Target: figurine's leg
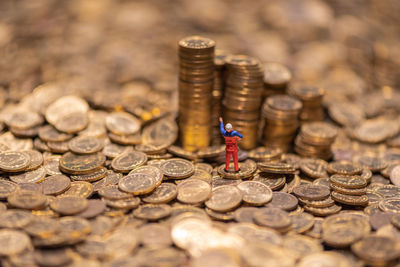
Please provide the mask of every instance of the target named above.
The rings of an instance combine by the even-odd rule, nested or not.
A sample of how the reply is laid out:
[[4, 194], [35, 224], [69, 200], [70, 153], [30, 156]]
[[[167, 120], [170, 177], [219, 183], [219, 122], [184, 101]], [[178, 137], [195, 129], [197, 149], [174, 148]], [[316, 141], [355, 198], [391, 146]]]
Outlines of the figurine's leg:
[[230, 160], [231, 154], [233, 152], [227, 151], [226, 152], [225, 168], [225, 171], [229, 171]]
[[238, 160], [238, 152], [236, 151], [234, 151], [232, 155], [233, 157], [234, 163], [234, 167], [235, 171], [239, 171]]

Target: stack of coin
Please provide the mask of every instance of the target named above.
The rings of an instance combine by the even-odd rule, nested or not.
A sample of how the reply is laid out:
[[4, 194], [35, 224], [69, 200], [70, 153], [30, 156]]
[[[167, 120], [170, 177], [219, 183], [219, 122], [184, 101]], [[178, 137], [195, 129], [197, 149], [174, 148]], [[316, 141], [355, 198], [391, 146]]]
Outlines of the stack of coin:
[[216, 145], [221, 144], [223, 140], [219, 127], [218, 120], [222, 115], [222, 101], [224, 93], [225, 81], [224, 77], [225, 75], [225, 58], [228, 56], [225, 52], [217, 49], [215, 52], [215, 57], [214, 61], [215, 65], [214, 78], [214, 82], [212, 94], [213, 98], [212, 99], [212, 115], [211, 122], [216, 125], [212, 129], [211, 138], [212, 136], [211, 143], [212, 145]]
[[287, 88], [292, 76], [290, 70], [282, 64], [273, 62], [268, 62], [263, 64], [264, 68], [264, 90], [263, 97], [264, 99], [270, 96], [278, 94], [285, 94]]
[[299, 84], [291, 86], [288, 90], [288, 94], [296, 97], [302, 101], [303, 106], [302, 110], [300, 114], [300, 121], [322, 121], [324, 116], [322, 102], [324, 94], [324, 90], [321, 88]]
[[295, 140], [295, 151], [299, 154], [306, 157], [319, 158], [326, 160], [332, 158], [331, 146], [335, 139], [337, 135], [337, 131], [336, 127], [328, 123], [324, 122], [309, 122], [302, 125], [300, 131]]
[[353, 206], [368, 206], [368, 196], [366, 195], [367, 189], [367, 181], [362, 176], [356, 175], [347, 175], [335, 174], [330, 177], [330, 187], [333, 191], [331, 195], [333, 200], [341, 204]]
[[262, 113], [264, 121], [264, 126], [262, 140], [265, 146], [270, 147], [278, 148], [285, 152], [289, 150], [290, 145], [299, 126], [299, 121], [298, 119], [302, 104], [298, 99], [285, 95], [275, 95], [267, 98], [264, 102], [262, 109]]
[[256, 147], [257, 143], [257, 133], [259, 122], [259, 111], [261, 103], [261, 99], [263, 90], [263, 72], [261, 64], [257, 59], [243, 55], [235, 55], [226, 57], [227, 73], [226, 85], [223, 102], [223, 112], [225, 120], [233, 125], [234, 129], [241, 133], [244, 137], [243, 141], [238, 145], [244, 149], [252, 149]]
[[196, 36], [192, 36], [182, 39], [179, 43], [179, 60], [180, 64], [179, 77], [179, 118], [180, 138], [183, 148], [190, 151], [194, 151], [200, 148], [208, 146], [210, 142], [211, 124], [212, 124], [211, 117], [212, 95], [214, 80], [214, 54], [215, 42], [207, 38]]

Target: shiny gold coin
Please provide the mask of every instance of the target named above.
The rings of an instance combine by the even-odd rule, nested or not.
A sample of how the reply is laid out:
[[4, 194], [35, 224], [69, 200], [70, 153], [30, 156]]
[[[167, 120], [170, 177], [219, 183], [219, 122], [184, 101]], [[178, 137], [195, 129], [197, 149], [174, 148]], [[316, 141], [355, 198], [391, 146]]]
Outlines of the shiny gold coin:
[[341, 175], [335, 174], [330, 177], [330, 182], [335, 185], [346, 188], [353, 189], [353, 188], [356, 189], [363, 188], [367, 186], [367, 181], [363, 178], [359, 176], [353, 176]]
[[88, 154], [95, 153], [103, 149], [103, 142], [99, 139], [94, 137], [86, 136], [79, 136], [70, 140], [68, 144], [68, 148], [74, 153], [79, 154]]
[[396, 198], [399, 196], [400, 192], [400, 186], [390, 185], [382, 185], [384, 186], [379, 186], [374, 189], [374, 193], [375, 192], [381, 195], [385, 198]]
[[45, 159], [43, 165], [46, 170], [47, 175], [54, 175], [61, 174], [61, 172], [59, 168], [59, 162], [61, 158], [60, 156], [51, 156]]
[[220, 186], [212, 190], [212, 194], [210, 198], [210, 199], [205, 202], [206, 206], [211, 209], [218, 212], [223, 212], [231, 210], [235, 208], [241, 203], [242, 199], [242, 193], [237, 187], [229, 185], [224, 185], [226, 186]]
[[204, 181], [197, 179], [192, 178], [187, 180], [186, 180], [179, 184], [177, 188], [178, 191], [177, 198], [180, 202], [188, 204], [199, 204], [204, 202], [210, 198], [211, 194], [211, 188], [210, 184]]
[[332, 162], [328, 164], [327, 169], [328, 172], [334, 174], [353, 175], [360, 174], [362, 173], [362, 169], [361, 167], [356, 165], [351, 162], [343, 161], [340, 161], [336, 162]]
[[342, 208], [341, 206], [337, 205], [333, 205], [331, 206], [322, 208], [318, 208], [309, 206], [304, 206], [304, 210], [316, 216], [321, 216], [323, 217], [332, 215], [338, 213]]
[[79, 132], [83, 130], [87, 127], [89, 122], [88, 117], [86, 112], [74, 112], [59, 118], [54, 125], [54, 126], [58, 131], [70, 134], [74, 134]]
[[332, 199], [339, 203], [356, 206], [367, 206], [368, 204], [368, 197], [365, 195], [358, 196], [354, 195], [347, 195], [339, 193], [335, 191], [331, 194]]
[[73, 95], [66, 95], [68, 96], [63, 96], [59, 98], [50, 104], [45, 111], [45, 115], [46, 119], [50, 124], [54, 125], [63, 117], [75, 112], [86, 113], [89, 109], [87, 102], [83, 99], [77, 96]]
[[12, 181], [16, 183], [37, 183], [42, 182], [46, 175], [46, 170], [42, 167], [37, 168], [37, 169], [23, 173], [14, 175], [10, 175], [9, 178]]
[[156, 187], [156, 182], [155, 178], [151, 176], [151, 173], [145, 173], [141, 172], [143, 173], [131, 173], [124, 177], [119, 180], [118, 185], [119, 189], [125, 192], [130, 193], [136, 195], [141, 195], [149, 193], [155, 189]]
[[195, 169], [193, 163], [187, 160], [174, 158], [173, 159], [169, 159], [163, 162], [160, 167], [162, 171], [167, 178], [174, 179], [181, 179], [186, 178], [190, 176], [194, 173]]
[[113, 159], [111, 163], [112, 168], [117, 172], [127, 173], [132, 170], [143, 165], [147, 162], [147, 157], [145, 153], [137, 151], [133, 151], [131, 152], [125, 153]]
[[393, 213], [400, 213], [400, 197], [396, 197], [398, 198], [390, 198], [382, 200], [379, 203], [379, 208], [383, 211]]
[[124, 135], [120, 135], [110, 132], [108, 134], [109, 139], [113, 142], [120, 145], [136, 145], [141, 143], [141, 137], [140, 132], [134, 134]]
[[253, 178], [253, 181], [257, 181], [262, 183], [268, 186], [271, 190], [275, 191], [280, 189], [284, 186], [286, 182], [286, 178], [285, 175], [281, 174], [273, 174], [265, 173], [259, 172], [261, 173], [256, 173]]
[[333, 199], [329, 197], [323, 200], [307, 200], [300, 198], [297, 199], [304, 205], [309, 206], [307, 207], [322, 208], [326, 208], [334, 205], [335, 204]]
[[16, 183], [2, 179], [0, 179], [0, 199], [5, 199], [10, 195], [15, 192], [19, 190], [19, 186]]
[[262, 172], [270, 173], [285, 174], [293, 174], [297, 171], [296, 170], [291, 164], [279, 162], [259, 162], [257, 165], [259, 170]]
[[102, 167], [89, 174], [73, 175], [70, 176], [73, 181], [81, 181], [94, 182], [104, 178], [105, 177], [107, 173], [107, 169], [104, 167]]
[[140, 126], [140, 121], [136, 118], [128, 113], [124, 112], [113, 112], [108, 115], [105, 122], [107, 129], [113, 133], [119, 135], [125, 135], [134, 134], [140, 130], [141, 124]]
[[19, 191], [14, 193], [9, 196], [8, 196], [7, 200], [10, 205], [17, 208], [30, 210], [39, 209], [43, 208], [47, 203], [47, 199], [46, 196], [41, 193], [37, 192], [29, 191], [25, 190], [21, 190]]
[[112, 159], [124, 153], [130, 152], [133, 151], [133, 147], [131, 146], [127, 146], [110, 143], [105, 145], [102, 151], [104, 155], [108, 158]]
[[68, 142], [68, 141], [57, 142], [49, 141], [51, 142], [47, 142], [47, 147], [49, 148], [50, 152], [55, 153], [61, 154], [65, 153], [69, 151]]
[[328, 187], [315, 185], [309, 184], [305, 184], [307, 185], [301, 185], [293, 189], [293, 193], [298, 197], [309, 200], [321, 200], [326, 198], [330, 195], [330, 191]]
[[206, 171], [206, 172], [211, 174], [213, 170], [213, 168], [210, 164], [206, 163], [196, 163], [195, 165], [195, 169], [200, 169]]
[[105, 156], [100, 152], [92, 154], [85, 155], [81, 155], [68, 152], [61, 157], [60, 162], [60, 169], [64, 172], [71, 174], [87, 174], [96, 170], [100, 168], [104, 164], [105, 160]]
[[87, 208], [88, 204], [87, 200], [84, 198], [76, 196], [61, 196], [63, 197], [58, 197], [50, 203], [50, 207], [55, 211], [63, 215], [73, 215], [81, 212]]
[[291, 223], [292, 221], [291, 230], [299, 234], [303, 233], [309, 230], [313, 227], [314, 223], [314, 216], [310, 215], [312, 214], [304, 213], [300, 213], [302, 214], [290, 215]]
[[300, 165], [301, 171], [303, 172], [310, 177], [315, 178], [319, 178], [328, 177], [328, 175], [326, 169], [328, 165], [329, 164], [325, 161], [320, 159], [302, 159]]
[[400, 242], [392, 238], [373, 235], [365, 237], [351, 246], [351, 250], [359, 257], [372, 265], [380, 264], [394, 260], [400, 257]]
[[283, 192], [273, 192], [272, 197], [272, 201], [265, 205], [267, 207], [279, 208], [286, 211], [291, 211], [297, 208], [298, 204], [298, 200], [294, 195]]
[[130, 198], [122, 199], [118, 200], [104, 199], [105, 204], [110, 207], [117, 209], [133, 209], [139, 206], [140, 202], [140, 198], [136, 197], [132, 197]]
[[0, 255], [3, 256], [7, 256], [16, 255], [31, 247], [31, 244], [29, 236], [24, 233], [25, 232], [15, 230], [11, 230], [3, 229], [4, 230], [0, 230]]
[[67, 176], [63, 175], [59, 174], [61, 175], [55, 175], [47, 177], [45, 179], [41, 184], [43, 188], [43, 193], [46, 195], [57, 195], [62, 193], [69, 189], [71, 183], [69, 178]]
[[263, 183], [255, 181], [245, 181], [240, 183], [237, 187], [242, 191], [243, 195], [243, 201], [251, 205], [255, 205], [258, 206], [262, 205], [271, 201], [273, 195], [271, 189]]
[[99, 195], [105, 198], [115, 200], [126, 199], [132, 197], [132, 194], [127, 193], [120, 190], [118, 186], [119, 185], [109, 185], [100, 189], [98, 192]]
[[267, 227], [272, 228], [280, 232], [287, 232], [289, 229], [291, 225], [291, 220], [288, 213], [278, 208], [264, 208], [254, 213], [254, 221], [259, 225]]
[[176, 146], [172, 145], [168, 147], [168, 152], [179, 157], [191, 160], [193, 160], [197, 158], [197, 154], [193, 152], [185, 150], [182, 148], [178, 146]]
[[164, 218], [170, 215], [171, 213], [171, 208], [169, 205], [163, 204], [146, 204], [140, 206], [136, 209], [134, 210], [133, 215], [138, 218], [147, 220], [154, 221]]
[[169, 202], [176, 198], [177, 194], [177, 188], [175, 184], [169, 183], [163, 183], [159, 186], [153, 191], [148, 195], [143, 197], [142, 200], [147, 203], [158, 204], [168, 203]]
[[28, 168], [30, 164], [31, 160], [29, 154], [23, 152], [13, 151], [3, 151], [5, 152], [0, 152], [0, 170], [7, 172], [17, 172], [22, 171]]
[[[218, 174], [223, 177], [225, 178], [232, 179], [245, 179], [253, 176], [257, 169], [257, 165], [254, 161], [250, 160], [247, 160], [243, 162], [239, 162], [239, 169], [241, 169], [237, 172], [231, 171], [233, 172], [227, 172], [225, 169], [225, 164], [219, 166], [218, 169]], [[231, 163], [229, 168], [233, 170], [233, 163]]]
[[234, 219], [234, 212], [217, 212], [212, 210], [208, 208], [204, 208], [209, 217], [210, 216], [213, 220], [220, 221], [224, 222], [231, 221]]
[[94, 188], [93, 190], [93, 186], [91, 183], [82, 181], [75, 181], [70, 183], [70, 187], [63, 193], [62, 192], [62, 196], [78, 196], [84, 198], [88, 198], [93, 194]]
[[332, 190], [342, 194], [349, 195], [358, 196], [365, 195], [367, 191], [368, 190], [364, 187], [365, 188], [348, 188], [342, 187], [332, 183], [330, 186], [330, 187]]

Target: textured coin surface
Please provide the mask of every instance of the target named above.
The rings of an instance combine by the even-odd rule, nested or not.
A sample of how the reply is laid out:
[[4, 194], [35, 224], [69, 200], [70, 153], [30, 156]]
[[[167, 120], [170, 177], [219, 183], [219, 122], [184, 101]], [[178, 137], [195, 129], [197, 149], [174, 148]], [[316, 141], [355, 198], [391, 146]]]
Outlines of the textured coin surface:
[[62, 193], [69, 189], [71, 182], [69, 178], [67, 176], [59, 174], [60, 175], [54, 175], [46, 177], [44, 181], [40, 184], [43, 186], [43, 193], [46, 195], [57, 195]]
[[293, 189], [293, 192], [295, 195], [304, 199], [313, 200], [319, 200], [327, 198], [330, 194], [330, 192], [329, 188], [322, 186], [315, 185], [309, 184], [305, 184], [307, 185], [301, 185]]
[[9, 228], [22, 228], [26, 226], [30, 223], [31, 223], [34, 217], [31, 212], [15, 209], [10, 209], [0, 213], [0, 227]]
[[199, 204], [205, 202], [211, 195], [211, 186], [207, 182], [197, 179], [189, 179], [185, 181], [184, 181], [178, 185], [177, 189], [178, 191], [177, 198], [180, 202], [190, 204]]
[[282, 209], [286, 211], [291, 211], [295, 209], [298, 205], [298, 199], [294, 196], [290, 194], [283, 192], [273, 192], [272, 197], [272, 201], [265, 206], [269, 207], [273, 207]]
[[69, 141], [68, 146], [71, 151], [77, 154], [89, 154], [97, 152], [103, 149], [103, 143], [100, 139], [93, 137], [85, 136], [81, 136], [72, 139]]
[[44, 160], [42, 155], [39, 151], [33, 150], [25, 150], [27, 151], [23, 151], [23, 152], [28, 154], [30, 158], [30, 164], [26, 170], [24, 171], [30, 171], [34, 170], [38, 168], [42, 165], [43, 161]]
[[87, 200], [84, 198], [76, 196], [61, 196], [63, 197], [58, 197], [50, 203], [50, 207], [55, 211], [63, 215], [73, 215], [78, 213], [81, 212], [87, 208], [88, 204]]
[[177, 187], [175, 184], [169, 183], [163, 183], [155, 189], [152, 193], [148, 195], [143, 197], [142, 200], [145, 202], [155, 204], [160, 204], [167, 203], [171, 201], [176, 198], [177, 194]]
[[336, 201], [337, 202], [348, 205], [363, 206], [369, 205], [368, 204], [368, 197], [365, 195], [357, 196], [359, 195], [348, 195], [340, 193], [336, 191], [333, 191], [331, 195], [332, 199]]
[[314, 223], [314, 216], [310, 215], [312, 214], [304, 213], [300, 213], [302, 214], [290, 215], [291, 223], [291, 230], [296, 232], [297, 233], [303, 233], [307, 231], [313, 227]]
[[86, 174], [96, 170], [100, 168], [104, 164], [105, 160], [105, 156], [100, 152], [92, 154], [84, 155], [75, 154], [70, 152], [68, 152], [62, 156], [59, 163], [60, 165], [60, 169], [64, 172], [71, 174]]
[[77, 181], [83, 181], [92, 182], [97, 181], [103, 178], [107, 175], [107, 170], [105, 167], [101, 167], [97, 170], [95, 170], [95, 171], [88, 174], [74, 175], [72, 175], [70, 176], [72, 180]]
[[12, 230], [2, 229], [4, 230], [0, 230], [0, 255], [5, 256], [9, 256], [18, 254], [29, 248], [31, 244], [29, 236], [23, 232], [22, 231]]
[[98, 191], [98, 194], [103, 197], [108, 199], [117, 200], [129, 198], [133, 195], [125, 192], [124, 192], [119, 189], [118, 185], [109, 185], [102, 188]]
[[332, 162], [328, 164], [327, 169], [328, 172], [334, 174], [353, 175], [360, 174], [362, 173], [362, 169], [361, 167], [356, 165], [351, 162], [345, 161], [339, 161], [335, 162]]
[[142, 132], [142, 144], [148, 144], [158, 146], [167, 147], [175, 142], [177, 138], [178, 132], [178, 127], [174, 121], [169, 119], [162, 119], [145, 127]]
[[396, 197], [398, 198], [390, 198], [382, 200], [379, 203], [379, 208], [384, 211], [387, 212], [396, 213], [400, 213], [400, 197]]
[[309, 176], [314, 178], [318, 178], [327, 177], [328, 175], [326, 169], [328, 165], [329, 164], [325, 161], [320, 159], [302, 159], [301, 162], [300, 167], [302, 172], [303, 172]]
[[256, 205], [262, 205], [270, 201], [271, 201], [273, 194], [272, 196], [272, 191], [269, 187], [264, 184], [260, 182], [252, 181], [245, 181], [236, 186], [242, 191], [243, 195], [243, 201], [249, 204]]
[[330, 182], [338, 186], [346, 188], [363, 188], [367, 185], [367, 181], [363, 178], [359, 176], [348, 176], [335, 174], [330, 177]]
[[193, 163], [187, 160], [181, 159], [170, 159], [163, 162], [160, 167], [165, 176], [172, 179], [181, 179], [186, 178], [190, 176], [194, 173], [195, 169]]
[[22, 171], [28, 168], [30, 164], [31, 160], [29, 154], [23, 152], [13, 151], [3, 151], [5, 152], [0, 152], [0, 170], [8, 172], [17, 172]]
[[229, 185], [224, 185], [226, 186], [220, 186], [212, 190], [212, 194], [210, 198], [210, 199], [205, 202], [206, 206], [212, 210], [219, 212], [223, 212], [231, 210], [238, 206], [241, 203], [242, 199], [242, 193], [237, 187]]
[[125, 135], [134, 134], [140, 130], [140, 121], [136, 118], [128, 113], [124, 112], [113, 112], [106, 117], [106, 121], [105, 121], [107, 129], [112, 132], [118, 135]]
[[[222, 165], [218, 167], [218, 174], [225, 178], [232, 179], [243, 179], [251, 177], [256, 171], [257, 169], [257, 163], [251, 160], [247, 160], [243, 162], [239, 162], [239, 169], [241, 169], [237, 172], [232, 171], [226, 171], [225, 168], [225, 164]], [[231, 170], [235, 169], [232, 167], [234, 167], [233, 163], [230, 163], [229, 168]]]
[[150, 174], [152, 173], [131, 173], [126, 176], [120, 179], [118, 183], [118, 186], [122, 191], [136, 195], [141, 195], [149, 193], [154, 190], [156, 186], [156, 182], [155, 178]]
[[10, 195], [7, 199], [9, 204], [14, 207], [22, 209], [26, 209], [31, 210], [36, 209], [40, 209], [44, 207], [47, 201], [47, 200], [46, 196], [41, 193], [37, 192], [29, 191], [25, 190], [21, 190]]
[[305, 267], [312, 266], [319, 267], [332, 266], [349, 267], [353, 266], [351, 261], [349, 260], [344, 256], [336, 252], [332, 251], [326, 251], [322, 252], [314, 253], [303, 257], [298, 264], [298, 267]]
[[45, 178], [46, 174], [46, 170], [42, 167], [37, 168], [37, 169], [19, 174], [14, 175], [10, 175], [10, 180], [17, 183], [38, 183], [42, 181]]
[[278, 208], [264, 208], [254, 213], [254, 221], [258, 224], [262, 226], [269, 227], [275, 229], [279, 231], [287, 231], [291, 224], [291, 220], [288, 213]]
[[18, 190], [19, 190], [19, 186], [16, 183], [2, 179], [0, 179], [0, 199], [5, 199], [14, 192]]
[[145, 153], [137, 151], [133, 151], [131, 152], [125, 153], [113, 159], [111, 163], [112, 168], [117, 172], [127, 173], [132, 170], [143, 165], [147, 162], [147, 157]]

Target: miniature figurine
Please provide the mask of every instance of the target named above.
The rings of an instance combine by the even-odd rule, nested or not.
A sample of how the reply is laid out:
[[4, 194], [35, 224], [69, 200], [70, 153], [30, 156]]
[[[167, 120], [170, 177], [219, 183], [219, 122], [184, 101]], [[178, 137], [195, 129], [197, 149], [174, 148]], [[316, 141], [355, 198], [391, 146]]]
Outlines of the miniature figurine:
[[225, 172], [229, 172], [229, 170], [230, 158], [232, 154], [234, 165], [235, 172], [239, 172], [240, 170], [238, 164], [238, 152], [237, 141], [244, 137], [240, 133], [236, 131], [235, 131], [230, 123], [227, 123], [224, 129], [223, 121], [222, 117], [219, 118], [220, 124], [220, 130], [224, 137], [226, 146]]

